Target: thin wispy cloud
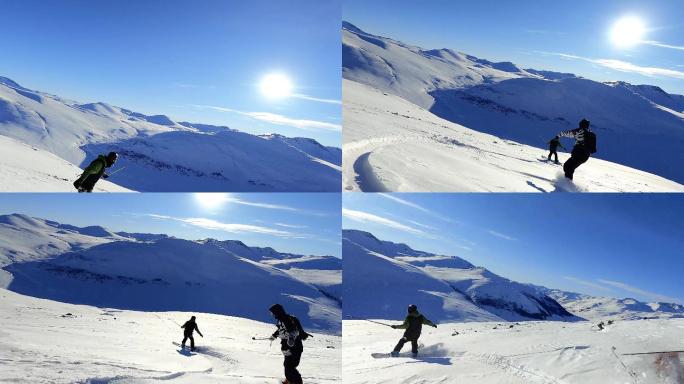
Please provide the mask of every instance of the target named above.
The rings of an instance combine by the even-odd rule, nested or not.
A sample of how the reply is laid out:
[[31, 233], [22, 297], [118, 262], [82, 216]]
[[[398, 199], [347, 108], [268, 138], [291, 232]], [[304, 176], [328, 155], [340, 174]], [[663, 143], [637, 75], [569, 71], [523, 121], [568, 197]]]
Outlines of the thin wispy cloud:
[[343, 101], [334, 99], [319, 98], [310, 96], [303, 94], [293, 94], [289, 96], [299, 99], [316, 102], [330, 104], [336, 104], [341, 105]]
[[408, 222], [416, 226], [427, 229], [432, 230], [437, 230], [437, 228], [427, 225], [423, 224], [413, 220], [408, 220]]
[[639, 74], [648, 77], [666, 77], [680, 79], [684, 79], [684, 72], [665, 68], [640, 66], [635, 64], [620, 60], [612, 59], [595, 59], [562, 53], [558, 53], [540, 52], [549, 55], [553, 55], [573, 60], [579, 60], [599, 65], [620, 72]]
[[684, 50], [684, 46], [680, 46], [672, 45], [656, 41], [643, 41], [642, 43], [653, 46], [677, 50]]
[[302, 225], [297, 225], [282, 223], [272, 223], [275, 225], [280, 227], [296, 229], [303, 229], [308, 228], [308, 226]]
[[290, 232], [269, 227], [246, 224], [234, 223], [226, 223], [206, 218], [184, 218], [153, 214], [146, 214], [146, 216], [162, 220], [169, 220], [178, 222], [205, 229], [237, 234], [242, 233], [251, 233], [290, 238], [299, 238], [304, 235], [297, 234]]
[[379, 193], [376, 195], [386, 198], [395, 202], [415, 209], [438, 218], [443, 221], [452, 223], [455, 222], [451, 219], [438, 214], [422, 206], [417, 204], [398, 197], [392, 194], [383, 193]]
[[489, 230], [487, 231], [490, 235], [509, 241], [517, 241], [517, 239], [513, 237], [503, 233], [495, 231], [496, 230]]
[[597, 279], [601, 283], [607, 285], [629, 292], [636, 294], [654, 301], [676, 303], [680, 303], [683, 301], [681, 299], [670, 297], [653, 292], [647, 291], [630, 285], [626, 283], [616, 281], [601, 279]]
[[195, 107], [214, 110], [215, 111], [238, 114], [256, 120], [278, 125], [287, 126], [305, 130], [315, 130], [338, 131], [342, 129], [341, 125], [332, 123], [314, 120], [292, 118], [282, 115], [266, 112], [251, 112], [241, 111], [233, 109], [215, 106], [201, 105], [192, 105]]
[[416, 235], [427, 235], [426, 233], [419, 229], [400, 223], [396, 221], [379, 216], [370, 213], [343, 208], [342, 213], [345, 218], [362, 223], [373, 223]]
[[585, 286], [590, 288], [605, 291], [613, 291], [611, 288], [592, 282], [580, 279], [575, 277], [569, 276], [563, 276], [563, 278], [567, 280], [575, 283], [579, 285]]

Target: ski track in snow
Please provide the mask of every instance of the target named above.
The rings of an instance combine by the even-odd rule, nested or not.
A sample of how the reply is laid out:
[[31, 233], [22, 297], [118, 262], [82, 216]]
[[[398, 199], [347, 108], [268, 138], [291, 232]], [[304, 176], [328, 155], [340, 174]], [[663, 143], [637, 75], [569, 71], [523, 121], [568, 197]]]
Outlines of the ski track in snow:
[[[565, 181], [562, 175], [562, 166], [540, 160], [549, 153], [545, 149], [528, 146], [469, 129], [442, 119], [403, 99], [349, 80], [343, 80], [345, 132], [343, 150], [343, 184], [346, 191], [382, 192], [386, 191], [479, 192], [647, 192], [684, 191], [684, 186], [658, 176], [593, 157], [576, 171], [574, 182]], [[568, 154], [559, 152], [559, 159], [562, 163], [569, 158]]]

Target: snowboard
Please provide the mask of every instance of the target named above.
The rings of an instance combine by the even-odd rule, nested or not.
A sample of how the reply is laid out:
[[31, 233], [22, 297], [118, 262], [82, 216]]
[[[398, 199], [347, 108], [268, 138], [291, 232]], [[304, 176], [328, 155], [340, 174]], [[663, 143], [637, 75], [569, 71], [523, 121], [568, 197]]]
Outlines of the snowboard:
[[181, 344], [177, 342], [173, 341], [172, 344], [179, 348], [179, 352], [182, 351], [186, 352], [189, 354], [191, 354], [198, 353], [200, 349], [199, 347], [196, 347], [194, 351], [191, 351], [189, 346], [185, 346], [184, 349]]
[[[393, 356], [389, 353], [371, 353], [371, 356], [376, 359], [385, 358], [392, 358]], [[400, 353], [397, 357], [412, 357], [411, 352], [403, 352], [405, 353]], [[424, 344], [420, 343], [418, 345], [418, 349], [419, 353], [422, 348], [424, 348]]]

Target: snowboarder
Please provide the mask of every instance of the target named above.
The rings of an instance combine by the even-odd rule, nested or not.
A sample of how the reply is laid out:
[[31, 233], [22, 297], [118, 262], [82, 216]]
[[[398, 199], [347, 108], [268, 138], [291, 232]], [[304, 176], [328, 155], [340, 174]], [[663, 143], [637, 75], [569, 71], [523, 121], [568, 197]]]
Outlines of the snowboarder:
[[92, 161], [88, 167], [86, 167], [81, 175], [73, 184], [79, 193], [85, 192], [89, 193], [93, 190], [95, 185], [101, 177], [106, 179], [110, 176], [105, 173], [106, 168], [109, 168], [114, 165], [118, 157], [117, 152], [111, 152], [106, 155], [99, 155], [96, 159]]
[[277, 329], [269, 339], [272, 341], [277, 338], [281, 338], [281, 351], [284, 356], [284, 366], [285, 380], [281, 383], [286, 384], [302, 384], [302, 378], [297, 369], [303, 352], [303, 346], [302, 341], [307, 339], [310, 335], [304, 331], [298, 319], [286, 313], [282, 305], [278, 304], [274, 304], [269, 309], [272, 315], [277, 321], [276, 325]]
[[592, 154], [596, 152], [596, 135], [590, 129], [590, 122], [584, 118], [579, 124], [579, 128], [560, 132], [558, 136], [565, 137], [575, 138], [576, 142], [572, 150], [570, 159], [565, 162], [563, 167], [566, 178], [572, 180], [574, 175], [574, 171], [582, 164], [586, 162]]
[[391, 355], [394, 357], [398, 356], [405, 343], [410, 341], [412, 346], [412, 356], [417, 358], [418, 352], [418, 340], [421, 334], [423, 324], [438, 328], [435, 324], [418, 312], [416, 305], [412, 304], [408, 306], [408, 313], [404, 321], [401, 325], [392, 325], [392, 329], [405, 329], [403, 336], [395, 347]]
[[190, 341], [190, 347], [191, 351], [195, 351], [195, 345], [193, 336], [193, 332], [196, 331], [202, 338], [203, 336], [198, 327], [196, 323], [196, 317], [192, 315], [192, 317], [180, 327], [184, 329], [184, 336], [183, 340], [181, 344], [181, 348], [184, 349], [185, 348], [185, 344], [188, 338]]
[[562, 146], [559, 136], [555, 136], [552, 140], [549, 141], [549, 151], [550, 151], [548, 156], [547, 159], [549, 161], [551, 160], [551, 156], [554, 155], [556, 164], [560, 164], [558, 159], [557, 148], [560, 147], [566, 150], [566, 148]]

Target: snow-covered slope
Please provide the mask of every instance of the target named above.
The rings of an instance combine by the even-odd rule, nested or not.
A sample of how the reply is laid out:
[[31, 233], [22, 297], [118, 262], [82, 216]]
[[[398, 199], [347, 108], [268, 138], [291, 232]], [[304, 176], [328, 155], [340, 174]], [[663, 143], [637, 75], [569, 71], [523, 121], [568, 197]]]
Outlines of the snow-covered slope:
[[[31, 191], [54, 192], [74, 192], [73, 182], [81, 175], [82, 169], [71, 163], [49, 152], [8, 137], [0, 135], [0, 153], [2, 157], [0, 164], [0, 192], [20, 192]], [[96, 186], [95, 192], [125, 192], [130, 190], [102, 179]]]
[[551, 289], [541, 288], [548, 296], [552, 297], [571, 312], [582, 317], [593, 320], [601, 320], [620, 319], [625, 320], [651, 318], [671, 318], [675, 317], [684, 318], [684, 305], [673, 303], [656, 302], [650, 303], [641, 302], [632, 298], [624, 298], [600, 297], [563, 291], [555, 289]]
[[[566, 74], [517, 68], [513, 63], [494, 63], [448, 49], [426, 50], [383, 37], [371, 35], [345, 22], [343, 26], [343, 72], [344, 78], [402, 98], [449, 121], [504, 139], [542, 148], [560, 130], [575, 128], [579, 120], [586, 117], [590, 120], [598, 136], [598, 150], [595, 157], [626, 165], [680, 182], [684, 182], [684, 170], [676, 166], [682, 159], [680, 148], [684, 145], [684, 96], [668, 94], [659, 88], [645, 85], [633, 85], [622, 82], [601, 83]], [[349, 121], [356, 112], [364, 115], [359, 119], [369, 119], [368, 115], [347, 106], [348, 103], [360, 104], [355, 93], [345, 93], [345, 144], [349, 143], [348, 135]], [[378, 138], [393, 128], [390, 115], [386, 120], [374, 123], [378, 128], [366, 126], [367, 136]], [[411, 130], [442, 136], [440, 131], [405, 122]], [[402, 112], [388, 106], [380, 110], [386, 113]], [[385, 107], [386, 98], [379, 98], [375, 105]]]
[[[0, 316], [3, 324], [0, 340], [1, 382], [58, 383], [204, 383], [273, 384], [283, 378], [282, 357], [279, 344], [252, 340], [252, 337], [267, 337], [276, 329], [272, 323], [227, 316], [194, 312], [141, 312], [62, 303], [20, 295], [0, 288]], [[306, 383], [340, 383], [341, 336], [314, 333], [314, 337], [307, 340], [299, 369]], [[183, 351], [173, 343], [182, 342], [182, 331], [178, 326], [188, 320], [191, 315], [197, 315], [197, 324], [205, 337], [194, 336], [198, 347], [197, 352]]]
[[[241, 257], [239, 253], [226, 251], [213, 240], [191, 241], [155, 235], [146, 236], [113, 233], [101, 227], [80, 228], [21, 215], [0, 216], [1, 287], [27, 295], [76, 304], [84, 304], [117, 308], [152, 311], [173, 310], [209, 312], [248, 318], [261, 321], [270, 321], [268, 307], [278, 301], [300, 316], [303, 324], [310, 328], [333, 333], [340, 332], [341, 297], [335, 296], [334, 288], [341, 283], [341, 269], [331, 270], [325, 273], [332, 292], [326, 291], [326, 279], [322, 277], [316, 283], [279, 268]], [[315, 275], [313, 268], [309, 273]]]
[[654, 319], [656, 320], [619, 321], [600, 332], [589, 323], [527, 322], [516, 324], [488, 323], [440, 323], [437, 329], [426, 327], [420, 340], [424, 345], [417, 358], [410, 358], [410, 348], [405, 346], [401, 357], [395, 358], [373, 359], [370, 353], [389, 353], [401, 336], [401, 331], [364, 321], [344, 320], [344, 352], [342, 357], [344, 382], [350, 384], [455, 384], [460, 383], [501, 384], [679, 384], [684, 382], [684, 367], [681, 354], [622, 355], [622, 354], [682, 350], [682, 334], [684, 319]]
[[[98, 155], [113, 150], [121, 154], [117, 167], [127, 168], [113, 177], [114, 181], [131, 189], [145, 191], [327, 191], [340, 191], [341, 149], [332, 147], [326, 147], [309, 138], [289, 138], [279, 135], [252, 135], [227, 128], [188, 123], [178, 123], [163, 115], [149, 116], [103, 103], [80, 104], [44, 93], [27, 89], [8, 79], [0, 77], [0, 137], [9, 137], [41, 150], [49, 152], [70, 163], [84, 167]], [[2, 184], [13, 190], [30, 191], [43, 191], [37, 187], [14, 184], [14, 178], [2, 178]]]
[[[522, 144], [477, 131], [445, 120], [402, 98], [350, 80], [343, 80], [344, 107], [343, 184], [346, 191], [411, 191], [442, 192], [465, 191], [488, 192], [543, 192], [566, 191], [607, 192], [684, 192], [684, 185], [639, 170], [593, 157], [576, 171], [574, 183], [567, 183], [563, 176], [562, 167], [546, 161], [547, 149]], [[561, 162], [566, 161], [569, 155], [561, 152], [559, 156]]]
[[354, 318], [397, 318], [403, 315], [408, 304], [417, 304], [420, 310], [433, 320], [446, 321], [488, 321], [547, 320], [576, 321], [581, 319], [568, 312], [554, 300], [533, 287], [508, 280], [455, 256], [433, 255], [414, 250], [405, 245], [380, 240], [368, 232], [353, 230], [343, 230], [344, 277], [344, 315]]

